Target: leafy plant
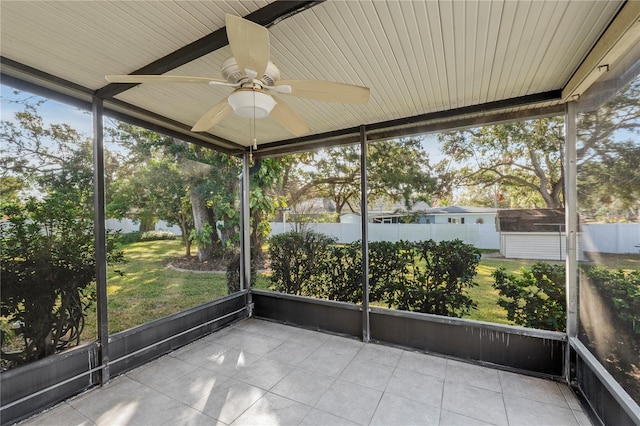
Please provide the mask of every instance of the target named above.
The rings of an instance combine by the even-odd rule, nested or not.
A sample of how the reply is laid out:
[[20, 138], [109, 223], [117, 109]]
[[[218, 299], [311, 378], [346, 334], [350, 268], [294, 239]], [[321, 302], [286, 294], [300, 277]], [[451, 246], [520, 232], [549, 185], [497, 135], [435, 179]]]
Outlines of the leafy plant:
[[626, 273], [621, 270], [613, 270], [598, 266], [592, 266], [583, 268], [587, 278], [603, 296], [602, 300], [607, 301], [611, 304], [612, 310], [615, 314], [629, 330], [636, 334], [640, 334], [640, 269]]
[[[2, 205], [2, 216], [6, 219], [0, 227], [2, 280], [1, 315], [7, 317], [9, 321], [22, 326], [17, 330], [17, 336], [22, 338], [23, 342], [20, 352], [8, 354], [3, 353], [3, 359], [19, 364], [36, 360], [79, 343], [84, 324], [86, 310], [94, 298], [89, 285], [94, 282], [96, 265], [94, 244], [93, 221], [82, 214], [82, 210], [68, 194], [53, 193], [42, 201], [31, 199], [23, 206], [16, 203]], [[110, 261], [122, 261], [122, 252], [114, 250], [114, 239], [109, 237], [107, 251]]]
[[506, 273], [505, 268], [500, 268], [493, 273], [495, 281], [494, 286], [499, 292], [498, 305], [506, 309], [508, 319], [522, 326], [550, 330], [562, 331], [566, 330], [565, 266], [548, 264], [544, 262], [537, 262], [529, 269], [521, 269], [521, 276]]
[[269, 241], [269, 251], [273, 273], [270, 280], [275, 290], [291, 294], [308, 294], [306, 286], [311, 277], [319, 270], [319, 266], [327, 258], [329, 245], [334, 244], [336, 240], [325, 235], [311, 231], [302, 233], [290, 232], [272, 236]]

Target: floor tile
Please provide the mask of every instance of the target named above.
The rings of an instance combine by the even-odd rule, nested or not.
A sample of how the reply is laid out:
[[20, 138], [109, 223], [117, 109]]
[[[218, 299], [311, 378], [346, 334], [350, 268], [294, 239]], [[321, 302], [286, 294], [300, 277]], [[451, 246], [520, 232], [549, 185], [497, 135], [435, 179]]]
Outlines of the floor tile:
[[282, 340], [287, 340], [300, 332], [300, 329], [269, 321], [253, 319], [248, 319], [238, 324], [237, 327], [242, 330], [271, 337]]
[[353, 383], [381, 391], [385, 390], [391, 378], [395, 368], [389, 366], [367, 361], [361, 360], [360, 361], [357, 355], [345, 368], [337, 378]]
[[439, 425], [440, 409], [436, 407], [419, 403], [405, 398], [387, 393], [384, 393], [374, 415], [370, 425]]
[[200, 367], [218, 373], [231, 377], [249, 367], [253, 363], [260, 359], [260, 356], [232, 348], [219, 356], [210, 358]]
[[374, 424], [392, 425], [417, 424], [461, 425], [466, 426], [548, 424], [591, 426], [591, 422], [570, 388], [566, 384], [506, 372], [417, 352], [407, 351], [377, 344], [364, 344], [358, 340], [252, 319], [226, 328], [113, 380], [105, 386], [91, 390], [24, 422], [25, 425], [186, 425], [275, 424], [335, 425]]
[[136, 381], [151, 387], [157, 384], [162, 384], [177, 379], [198, 368], [197, 366], [169, 356], [165, 356], [146, 364], [130, 372], [126, 373], [127, 376]]
[[553, 381], [532, 377], [522, 375], [504, 371], [500, 371], [499, 373], [502, 386], [502, 390], [505, 396], [515, 396], [532, 400], [556, 405], [565, 408], [569, 408], [568, 404], [557, 383]]
[[507, 425], [507, 418], [502, 395], [503, 394], [478, 387], [455, 383], [445, 382], [442, 404], [442, 409], [496, 425]]
[[299, 425], [310, 426], [354, 426], [359, 424], [343, 418], [341, 418], [327, 412], [316, 409], [312, 409], [302, 421]]
[[578, 422], [572, 411], [568, 408], [564, 408], [554, 405], [517, 397], [513, 397], [505, 395], [504, 400], [507, 412], [509, 423], [513, 425], [520, 425], [525, 426], [529, 425], [536, 426], [542, 425], [565, 426], [577, 426]]
[[264, 395], [267, 391], [230, 378], [223, 386], [212, 393], [193, 404], [192, 407], [208, 415], [225, 423], [230, 424]]
[[153, 389], [185, 404], [190, 405], [212, 393], [217, 389], [223, 386], [230, 378], [219, 373], [213, 372], [203, 368], [200, 368], [187, 373], [182, 376], [151, 385]]
[[356, 356], [356, 359], [372, 362], [393, 367], [396, 367], [402, 355], [403, 350], [378, 344], [368, 344], [363, 346]]
[[301, 362], [298, 367], [335, 377], [337, 377], [351, 361], [356, 354], [347, 355], [336, 353], [332, 347], [327, 348], [323, 345], [308, 357]]
[[331, 335], [311, 330], [301, 329], [300, 332], [287, 339], [288, 342], [296, 343], [316, 349], [329, 340]]
[[303, 369], [294, 369], [271, 389], [271, 392], [296, 401], [312, 406], [314, 406], [329, 388], [335, 379], [329, 376]]
[[266, 390], [270, 389], [291, 371], [292, 367], [274, 360], [263, 358], [253, 363], [246, 368], [234, 375], [234, 379], [241, 381], [246, 383]]
[[447, 362], [446, 358], [439, 357], [417, 352], [404, 351], [398, 363], [397, 368], [413, 371], [439, 378], [444, 379], [445, 375]]
[[422, 403], [440, 408], [442, 399], [443, 383], [442, 379], [406, 370], [396, 369], [393, 374], [391, 379], [387, 387], [386, 392]]
[[440, 414], [440, 426], [492, 426], [492, 424], [479, 420], [465, 416], [445, 410], [442, 410]]
[[48, 426], [55, 425], [78, 426], [89, 426], [95, 424], [66, 403], [64, 403], [25, 421], [19, 424], [22, 426]]
[[316, 347], [303, 345], [299, 343], [288, 341], [285, 342], [264, 355], [264, 357], [285, 363], [291, 365], [298, 365], [315, 351]]
[[85, 396], [69, 402], [72, 407], [84, 416], [88, 418], [98, 425], [133, 424], [160, 424], [184, 410], [185, 405], [125, 376], [121, 376], [115, 379], [108, 385], [93, 392], [89, 392]]
[[[237, 349], [254, 354], [263, 355], [267, 353], [284, 342], [284, 340], [253, 333], [247, 333], [245, 332], [240, 339], [236, 339], [234, 346]], [[242, 329], [237, 331], [242, 332]]]
[[478, 387], [498, 392], [502, 391], [499, 375], [497, 370], [492, 369], [468, 363], [448, 359], [445, 380], [447, 382], [456, 383], [460, 383]]
[[336, 380], [316, 405], [316, 408], [360, 424], [369, 424], [381, 398], [382, 392], [340, 380]]
[[226, 424], [201, 412], [190, 407], [187, 407], [174, 417], [167, 420], [163, 425], [172, 426], [224, 426]]
[[349, 356], [354, 356], [365, 346], [363, 342], [359, 340], [355, 339], [337, 336], [332, 336], [320, 347], [333, 352], [340, 355]]
[[213, 342], [206, 342], [201, 340], [196, 344], [188, 346], [170, 354], [171, 357], [176, 358], [180, 360], [197, 366], [201, 366], [210, 360], [215, 359], [230, 349], [228, 346], [224, 346]]
[[237, 426], [244, 425], [248, 426], [257, 425], [296, 425], [300, 423], [312, 407], [300, 403], [271, 393], [267, 393], [232, 423], [232, 426]]

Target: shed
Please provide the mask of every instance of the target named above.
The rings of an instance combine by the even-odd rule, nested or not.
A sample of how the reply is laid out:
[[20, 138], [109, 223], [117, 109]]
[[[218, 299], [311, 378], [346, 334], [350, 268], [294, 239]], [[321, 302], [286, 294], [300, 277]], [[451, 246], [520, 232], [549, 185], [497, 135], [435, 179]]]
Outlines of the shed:
[[[502, 209], [497, 212], [496, 228], [500, 235], [500, 253], [507, 258], [533, 259], [540, 260], [564, 260], [566, 256], [565, 209]], [[583, 254], [581, 248], [581, 233], [579, 231], [577, 241], [577, 251], [579, 260], [583, 260]]]

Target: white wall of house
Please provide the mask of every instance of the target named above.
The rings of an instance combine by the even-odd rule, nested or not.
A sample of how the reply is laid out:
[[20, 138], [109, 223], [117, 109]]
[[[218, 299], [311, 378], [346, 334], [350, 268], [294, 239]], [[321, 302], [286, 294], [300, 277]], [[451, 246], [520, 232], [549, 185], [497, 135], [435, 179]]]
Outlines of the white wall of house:
[[478, 220], [481, 219], [484, 225], [493, 225], [495, 228], [496, 218], [496, 213], [450, 213], [446, 214], [437, 214], [427, 215], [427, 218], [431, 219], [433, 224], [449, 224], [449, 218], [456, 220], [458, 224], [461, 223], [461, 219], [464, 218], [464, 224], [477, 224]]

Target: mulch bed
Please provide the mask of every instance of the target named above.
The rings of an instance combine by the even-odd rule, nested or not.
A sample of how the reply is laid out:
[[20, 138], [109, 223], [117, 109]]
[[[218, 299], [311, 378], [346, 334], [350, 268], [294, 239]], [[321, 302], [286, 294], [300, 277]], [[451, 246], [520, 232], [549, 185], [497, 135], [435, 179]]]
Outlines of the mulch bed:
[[[188, 258], [184, 257], [176, 258], [170, 262], [169, 266], [174, 268], [193, 271], [216, 272], [226, 272], [229, 259], [225, 258], [214, 259], [210, 261], [200, 262], [197, 256], [192, 256]], [[269, 265], [268, 260], [263, 258], [256, 263], [256, 269], [261, 270], [268, 269]]]

